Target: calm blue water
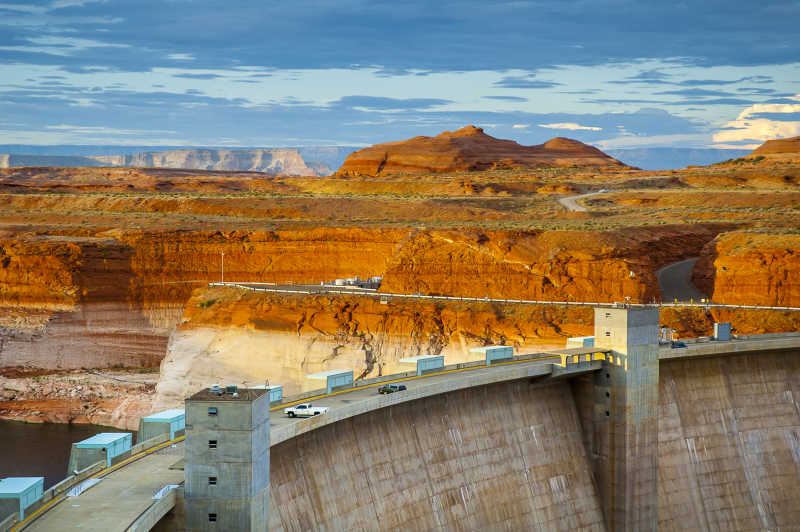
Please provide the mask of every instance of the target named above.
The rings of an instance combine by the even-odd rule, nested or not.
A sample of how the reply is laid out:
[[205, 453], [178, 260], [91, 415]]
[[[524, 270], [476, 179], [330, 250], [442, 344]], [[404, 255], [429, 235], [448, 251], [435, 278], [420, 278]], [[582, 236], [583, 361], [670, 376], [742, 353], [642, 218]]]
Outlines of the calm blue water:
[[13, 421], [0, 420], [0, 478], [12, 476], [45, 476], [45, 489], [57, 483], [65, 478], [72, 443], [80, 441], [101, 432], [124, 432], [120, 429], [95, 425], [75, 425], [50, 423], [32, 424]]

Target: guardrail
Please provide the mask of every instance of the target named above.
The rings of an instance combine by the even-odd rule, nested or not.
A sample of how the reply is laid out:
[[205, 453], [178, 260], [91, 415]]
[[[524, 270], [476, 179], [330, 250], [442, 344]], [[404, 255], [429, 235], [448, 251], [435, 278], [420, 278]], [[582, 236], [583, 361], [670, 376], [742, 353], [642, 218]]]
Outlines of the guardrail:
[[132, 456], [149, 449], [169, 440], [170, 432], [166, 432], [132, 446], [130, 451], [130, 455]]
[[[416, 370], [366, 379], [356, 380], [351, 384], [336, 388], [336, 393], [349, 390], [361, 388], [377, 384], [411, 378], [418, 378]], [[328, 395], [326, 388], [320, 388], [285, 397], [281, 402], [273, 403], [270, 409], [274, 410], [312, 398]], [[494, 364], [488, 364], [483, 360], [471, 361], [446, 365], [441, 368], [437, 368], [431, 375], [472, 368], [481, 368], [490, 367]], [[528, 353], [515, 356], [507, 360], [513, 362], [552, 358], [558, 358], [558, 354], [549, 353]]]
[[[305, 290], [297, 289], [279, 288], [275, 285], [266, 283], [220, 282], [211, 282], [208, 286], [234, 287], [251, 291], [262, 292], [294, 294], [326, 294], [355, 295], [386, 299], [398, 298], [403, 299], [422, 299], [444, 301], [478, 302], [489, 303], [556, 306], [568, 306], [602, 308], [617, 308], [624, 303], [541, 300], [530, 300], [452, 296], [391, 293], [360, 289], [340, 289], [323, 286], [307, 285]], [[800, 307], [778, 306], [736, 305], [707, 302], [691, 302], [667, 302], [647, 304], [643, 303], [628, 303], [629, 307], [665, 307], [670, 308], [679, 307], [702, 308], [713, 308], [750, 310], [800, 311]], [[248, 285], [265, 285], [263, 286], [250, 286]]]

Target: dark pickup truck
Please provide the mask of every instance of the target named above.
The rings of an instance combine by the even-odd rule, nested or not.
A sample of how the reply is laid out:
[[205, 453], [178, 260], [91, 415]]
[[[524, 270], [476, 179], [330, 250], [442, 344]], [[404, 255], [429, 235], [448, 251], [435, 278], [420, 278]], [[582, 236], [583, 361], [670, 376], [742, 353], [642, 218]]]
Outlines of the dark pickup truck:
[[405, 385], [401, 384], [387, 384], [378, 388], [378, 393], [383, 394], [388, 394], [400, 391], [403, 391], [407, 389]]

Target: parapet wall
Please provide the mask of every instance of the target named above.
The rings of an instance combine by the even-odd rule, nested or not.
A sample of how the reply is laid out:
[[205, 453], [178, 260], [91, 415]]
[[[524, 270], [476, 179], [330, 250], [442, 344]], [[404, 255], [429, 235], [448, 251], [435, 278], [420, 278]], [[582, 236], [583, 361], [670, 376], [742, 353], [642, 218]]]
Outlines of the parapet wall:
[[271, 498], [270, 531], [307, 530], [498, 530], [600, 530], [604, 528], [602, 511], [590, 471], [575, 405], [566, 380], [536, 385], [525, 379], [451, 392], [365, 413], [284, 441], [271, 449]]

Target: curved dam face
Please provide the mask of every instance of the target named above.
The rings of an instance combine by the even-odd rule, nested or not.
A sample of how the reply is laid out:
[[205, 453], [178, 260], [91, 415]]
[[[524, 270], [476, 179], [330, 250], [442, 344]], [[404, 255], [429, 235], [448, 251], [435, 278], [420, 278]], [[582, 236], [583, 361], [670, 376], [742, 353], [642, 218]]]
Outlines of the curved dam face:
[[603, 515], [584, 446], [580, 421], [569, 383], [564, 381], [536, 385], [524, 380], [483, 386], [404, 403], [368, 413], [309, 432], [271, 448], [270, 531], [327, 530], [604, 530]]
[[660, 384], [658, 478], [659, 530], [796, 530], [800, 519], [800, 373], [800, 352], [790, 351], [664, 361], [660, 362]]

